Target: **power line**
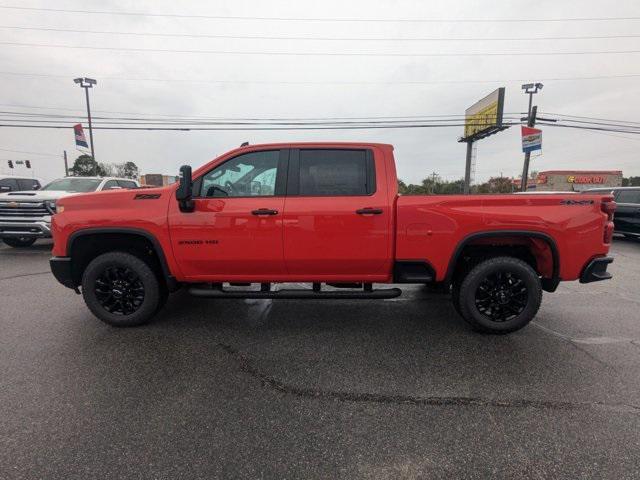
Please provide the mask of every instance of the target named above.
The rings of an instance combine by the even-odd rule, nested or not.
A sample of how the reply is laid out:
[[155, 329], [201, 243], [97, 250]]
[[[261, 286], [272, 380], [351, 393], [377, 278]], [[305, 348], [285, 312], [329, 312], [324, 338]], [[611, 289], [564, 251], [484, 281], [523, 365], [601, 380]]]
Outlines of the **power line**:
[[136, 52], [205, 54], [224, 55], [255, 55], [278, 56], [324, 56], [347, 57], [475, 57], [498, 56], [556, 56], [626, 54], [638, 54], [640, 50], [615, 50], [593, 51], [553, 52], [538, 52], [534, 51], [518, 52], [494, 52], [472, 53], [463, 52], [453, 53], [393, 53], [371, 52], [298, 52], [264, 51], [202, 50], [176, 49], [153, 49], [145, 48], [73, 45], [46, 44], [11, 42], [0, 42], [1, 45], [24, 47], [59, 48], [94, 50], [103, 51]]
[[130, 36], [163, 37], [188, 38], [233, 39], [263, 40], [342, 41], [403, 42], [450, 41], [454, 42], [479, 41], [525, 41], [574, 40], [617, 39], [640, 38], [639, 34], [618, 35], [555, 36], [539, 37], [468, 37], [462, 38], [440, 37], [415, 37], [411, 38], [393, 37], [382, 38], [356, 37], [282, 36], [257, 35], [197, 34], [118, 31], [98, 30], [86, 30], [40, 27], [31, 27], [0, 25], [0, 29], [7, 29], [67, 33], [100, 34]]
[[[509, 79], [481, 80], [475, 79], [463, 80], [405, 81], [401, 80], [395, 81], [301, 81], [235, 80], [197, 79], [189, 78], [181, 79], [159, 78], [121, 77], [94, 75], [102, 80], [117, 81], [141, 81], [171, 83], [216, 84], [253, 84], [276, 85], [404, 85], [412, 85], [416, 86], [427, 85], [483, 83], [494, 84], [516, 83], [531, 80], [527, 78]], [[640, 73], [631, 74], [569, 77], [545, 78], [545, 82], [556, 81], [568, 81], [635, 78], [640, 77]], [[46, 74], [15, 72], [0, 71], [0, 75], [45, 78], [59, 78], [68, 80], [74, 76], [73, 74]]]
[[47, 154], [49, 153], [33, 152], [27, 151], [15, 150], [0, 148], [0, 151], [10, 152], [15, 153], [19, 153], [32, 155], [45, 156], [49, 156], [59, 158], [59, 155]]
[[[300, 130], [346, 130], [381, 129], [428, 128], [463, 127], [464, 123], [456, 124], [418, 124], [388, 125], [363, 125], [311, 126], [297, 126], [283, 127], [277, 126], [225, 127], [146, 127], [142, 126], [138, 127], [106, 126], [95, 126], [94, 129], [109, 130], [128, 130], [151, 131], [237, 131]], [[54, 129], [69, 129], [69, 126], [57, 125], [50, 125], [34, 124], [30, 125], [2, 123], [0, 127], [23, 128]], [[516, 123], [512, 123], [507, 125], [516, 125]]]
[[607, 118], [596, 117], [584, 116], [564, 114], [558, 113], [549, 112], [545, 112], [540, 115], [554, 115], [560, 117], [564, 117], [582, 119], [601, 121], [612, 122], [634, 124], [640, 125], [640, 122], [625, 120], [614, 120]]
[[575, 17], [553, 18], [488, 18], [462, 19], [400, 18], [392, 19], [370, 18], [323, 18], [301, 17], [276, 17], [219, 15], [187, 14], [153, 13], [125, 11], [90, 10], [46, 8], [0, 5], [0, 8], [5, 9], [66, 13], [96, 14], [103, 15], [137, 16], [205, 19], [241, 20], [281, 21], [304, 22], [330, 22], [377, 23], [494, 23], [547, 22], [575, 22], [640, 20], [639, 16], [621, 17]]

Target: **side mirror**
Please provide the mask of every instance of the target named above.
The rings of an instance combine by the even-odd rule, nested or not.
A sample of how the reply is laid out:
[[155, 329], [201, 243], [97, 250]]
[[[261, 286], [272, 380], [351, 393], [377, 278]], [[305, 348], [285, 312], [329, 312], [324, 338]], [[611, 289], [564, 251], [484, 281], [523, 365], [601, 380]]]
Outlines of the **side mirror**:
[[180, 176], [178, 189], [176, 191], [176, 198], [179, 203], [179, 207], [182, 212], [192, 212], [195, 206], [192, 197], [193, 193], [192, 170], [190, 166], [185, 165], [180, 168]]

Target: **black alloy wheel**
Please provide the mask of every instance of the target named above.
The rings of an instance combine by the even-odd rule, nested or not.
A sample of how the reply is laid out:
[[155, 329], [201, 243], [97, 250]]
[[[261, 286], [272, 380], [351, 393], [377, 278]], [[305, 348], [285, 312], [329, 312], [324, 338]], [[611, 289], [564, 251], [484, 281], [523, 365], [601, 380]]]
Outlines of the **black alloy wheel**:
[[107, 267], [98, 277], [95, 282], [95, 295], [100, 305], [107, 311], [112, 314], [119, 315], [130, 315], [137, 311], [144, 302], [145, 292], [144, 286], [140, 278], [134, 271], [127, 267], [121, 266], [115, 266], [111, 267]]
[[497, 322], [504, 322], [514, 318], [521, 314], [526, 307], [528, 298], [528, 290], [523, 280], [514, 272], [505, 272], [499, 271], [490, 274], [485, 277], [478, 286], [475, 293], [475, 304], [479, 312], [492, 321]]
[[142, 258], [127, 252], [114, 251], [99, 255], [88, 264], [82, 275], [82, 293], [87, 306], [96, 317], [110, 325], [118, 327], [129, 327], [142, 325], [150, 321], [164, 303], [168, 294], [166, 287], [149, 263]]
[[490, 258], [477, 264], [466, 273], [459, 284], [452, 289], [454, 304], [462, 317], [476, 330], [487, 333], [502, 334], [513, 332], [527, 325], [535, 316], [540, 306], [542, 298], [541, 278], [531, 265], [518, 258], [502, 256]]

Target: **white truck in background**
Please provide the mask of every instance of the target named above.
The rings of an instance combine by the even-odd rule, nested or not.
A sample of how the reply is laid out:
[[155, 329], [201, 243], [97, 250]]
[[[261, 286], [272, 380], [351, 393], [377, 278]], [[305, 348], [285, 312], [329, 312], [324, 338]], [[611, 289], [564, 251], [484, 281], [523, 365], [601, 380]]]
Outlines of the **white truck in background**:
[[135, 180], [125, 178], [105, 177], [65, 177], [53, 181], [39, 190], [12, 191], [0, 194], [0, 238], [6, 244], [15, 248], [30, 247], [38, 238], [51, 238], [51, 216], [56, 212], [56, 200], [69, 195], [107, 190], [140, 188], [139, 183]]

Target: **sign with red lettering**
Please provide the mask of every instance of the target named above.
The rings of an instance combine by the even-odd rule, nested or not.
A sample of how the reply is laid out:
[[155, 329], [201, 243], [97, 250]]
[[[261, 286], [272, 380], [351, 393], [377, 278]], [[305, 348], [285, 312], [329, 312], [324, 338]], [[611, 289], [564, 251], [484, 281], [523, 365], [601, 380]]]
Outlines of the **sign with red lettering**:
[[606, 180], [604, 176], [596, 175], [570, 175], [566, 177], [568, 183], [583, 184], [604, 184]]

